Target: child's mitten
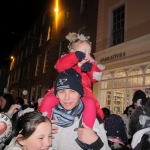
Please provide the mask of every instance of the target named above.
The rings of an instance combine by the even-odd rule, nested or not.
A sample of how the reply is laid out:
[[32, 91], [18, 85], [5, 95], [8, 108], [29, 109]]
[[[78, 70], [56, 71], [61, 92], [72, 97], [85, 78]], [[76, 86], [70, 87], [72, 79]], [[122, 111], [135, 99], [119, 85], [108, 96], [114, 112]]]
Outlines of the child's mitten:
[[82, 66], [81, 70], [84, 72], [86, 72], [91, 71], [92, 65], [93, 64], [89, 62], [85, 62]]
[[79, 61], [80, 61], [86, 57], [86, 54], [80, 51], [76, 51], [75, 54]]

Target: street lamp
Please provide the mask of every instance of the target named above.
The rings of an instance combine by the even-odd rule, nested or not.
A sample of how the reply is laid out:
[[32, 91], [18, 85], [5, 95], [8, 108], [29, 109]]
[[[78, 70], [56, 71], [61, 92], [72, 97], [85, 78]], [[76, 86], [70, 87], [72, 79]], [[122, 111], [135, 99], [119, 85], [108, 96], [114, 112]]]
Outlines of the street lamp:
[[57, 14], [58, 12], [58, 8], [55, 8], [54, 10]]
[[12, 61], [11, 62], [10, 66], [10, 70], [12, 70], [14, 63], [14, 57], [12, 56], [10, 57]]
[[59, 6], [59, 2], [58, 1], [60, 0], [56, 0], [55, 3], [55, 10], [54, 8], [55, 14], [55, 18], [56, 24], [56, 28], [57, 30], [58, 20], [58, 12], [59, 8], [58, 10]]

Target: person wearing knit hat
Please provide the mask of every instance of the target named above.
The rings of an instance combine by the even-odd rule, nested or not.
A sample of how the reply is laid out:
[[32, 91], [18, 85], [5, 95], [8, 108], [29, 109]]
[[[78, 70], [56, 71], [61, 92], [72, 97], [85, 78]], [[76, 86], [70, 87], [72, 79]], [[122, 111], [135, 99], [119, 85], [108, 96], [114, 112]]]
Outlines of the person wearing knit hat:
[[[94, 122], [97, 114], [98, 115], [103, 119], [104, 119], [104, 114], [100, 106], [99, 102], [95, 97], [92, 91], [92, 83], [94, 83], [100, 81], [102, 76], [102, 72], [105, 68], [103, 65], [99, 64], [92, 58], [91, 53], [91, 43], [89, 40], [89, 36], [87, 37], [82, 34], [81, 35], [74, 33], [69, 33], [66, 37], [70, 42], [68, 47], [70, 51], [71, 52], [64, 55], [56, 61], [55, 67], [59, 73], [61, 73], [66, 70], [71, 68], [78, 72], [81, 76], [81, 82], [83, 86], [84, 95], [80, 95], [83, 97], [81, 99], [84, 104], [85, 108], [84, 107], [83, 120], [84, 122], [88, 127], [93, 128]], [[52, 114], [52, 108], [59, 104], [58, 100], [55, 95], [55, 91], [54, 86], [44, 97], [38, 108], [39, 111], [43, 112], [47, 112], [48, 119], [49, 118], [51, 118]], [[77, 89], [77, 84], [76, 86], [72, 79], [71, 86], [76, 89]]]
[[68, 70], [67, 70], [58, 75], [55, 82], [54, 87], [54, 92], [56, 96], [57, 92], [57, 91], [65, 89], [72, 89], [79, 93], [82, 97], [83, 95], [83, 87], [81, 81], [81, 75], [77, 73], [74, 69], [70, 69]]
[[53, 108], [52, 115], [52, 120], [58, 120], [54, 126], [58, 127], [58, 132], [54, 135], [55, 137], [52, 141], [52, 147], [53, 149], [62, 150], [74, 150], [91, 149], [96, 150], [100, 149], [104, 150], [105, 149], [110, 150], [106, 136], [103, 123], [101, 119], [95, 119], [93, 129], [91, 129], [85, 125], [82, 121], [83, 111], [84, 109], [84, 105], [81, 99], [81, 97], [83, 94], [83, 88], [81, 80], [81, 75], [78, 73], [73, 69], [69, 69], [62, 72], [58, 75], [54, 84], [54, 92], [57, 98], [58, 98], [59, 104]]
[[141, 103], [140, 101], [141, 105], [143, 105], [144, 106], [146, 102], [147, 98], [146, 100], [146, 95], [142, 90], [138, 90], [134, 93], [132, 101], [134, 102], [132, 103], [138, 103], [138, 100], [141, 100]]
[[[150, 127], [150, 112], [149, 112], [147, 107], [145, 107], [139, 106], [135, 111], [132, 116], [130, 122], [130, 131], [133, 136], [137, 131], [139, 131], [141, 129], [148, 127], [146, 126]], [[146, 103], [147, 106], [147, 102], [148, 104], [150, 100], [149, 99]]]
[[136, 108], [130, 119], [129, 126], [129, 128], [131, 136], [133, 136], [137, 131], [141, 129], [141, 125], [139, 121], [139, 116], [144, 115], [146, 114], [144, 113], [148, 111], [145, 111], [145, 105], [147, 102], [146, 94], [142, 91], [140, 90], [138, 90], [134, 93], [133, 98], [132, 100], [134, 105], [136, 104], [138, 106], [134, 108]]
[[131, 133], [133, 134], [133, 137], [131, 145], [131, 149], [134, 150], [150, 150], [150, 99], [147, 99], [147, 100], [144, 107], [143, 106], [139, 106], [136, 110], [134, 114], [132, 116], [130, 124]]
[[130, 148], [126, 147], [128, 140], [127, 138], [125, 125], [122, 119], [119, 115], [113, 114], [112, 114], [107, 118], [106, 119], [105, 124], [105, 128], [107, 132], [107, 136], [109, 145], [110, 146], [112, 150], [126, 150], [127, 148], [127, 150]]

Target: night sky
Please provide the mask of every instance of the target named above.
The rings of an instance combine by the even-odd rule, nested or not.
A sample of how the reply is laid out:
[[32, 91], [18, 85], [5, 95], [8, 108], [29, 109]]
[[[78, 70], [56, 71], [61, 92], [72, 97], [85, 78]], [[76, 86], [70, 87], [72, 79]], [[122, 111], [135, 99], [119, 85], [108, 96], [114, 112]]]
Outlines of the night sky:
[[24, 34], [22, 33], [29, 29], [30, 26], [39, 15], [42, 11], [46, 2], [46, 0], [1, 0], [0, 3], [0, 20], [1, 18], [0, 25], [0, 66], [4, 64], [9, 64], [10, 60], [10, 56], [13, 48], [19, 39], [23, 37], [17, 34]]

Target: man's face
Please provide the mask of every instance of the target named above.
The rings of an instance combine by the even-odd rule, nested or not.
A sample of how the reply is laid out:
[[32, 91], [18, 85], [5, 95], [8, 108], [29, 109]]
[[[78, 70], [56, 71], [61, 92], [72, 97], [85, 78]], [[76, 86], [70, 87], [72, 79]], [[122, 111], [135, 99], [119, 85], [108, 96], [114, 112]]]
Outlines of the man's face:
[[58, 94], [56, 95], [61, 105], [67, 110], [71, 110], [79, 103], [80, 97], [81, 95], [77, 92], [71, 89], [62, 89], [64, 90], [60, 90], [56, 93]]
[[134, 104], [135, 110], [138, 106], [137, 105], [137, 102], [135, 102]]

